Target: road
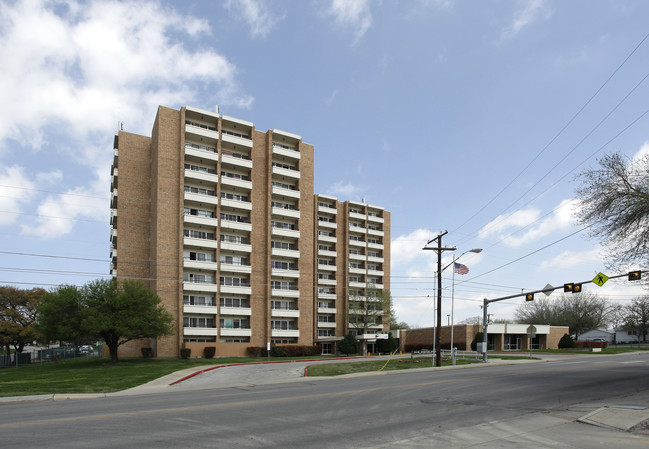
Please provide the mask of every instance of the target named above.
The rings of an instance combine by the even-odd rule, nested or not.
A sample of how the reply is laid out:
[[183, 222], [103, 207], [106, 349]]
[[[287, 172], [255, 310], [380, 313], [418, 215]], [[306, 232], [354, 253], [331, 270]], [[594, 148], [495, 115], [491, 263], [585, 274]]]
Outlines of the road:
[[302, 379], [259, 385], [244, 382], [238, 386], [223, 387], [214, 376], [211, 383], [180, 386], [149, 394], [125, 394], [93, 399], [23, 403], [6, 403], [0, 406], [0, 437], [4, 447], [39, 448], [113, 448], [240, 447], [245, 448], [278, 447], [286, 448], [491, 447], [519, 448], [532, 447], [649, 447], [649, 436], [591, 426], [574, 421], [604, 406], [649, 406], [649, 353], [616, 356], [584, 356], [539, 363], [493, 364], [470, 368], [413, 370], [394, 373], [321, 379]]

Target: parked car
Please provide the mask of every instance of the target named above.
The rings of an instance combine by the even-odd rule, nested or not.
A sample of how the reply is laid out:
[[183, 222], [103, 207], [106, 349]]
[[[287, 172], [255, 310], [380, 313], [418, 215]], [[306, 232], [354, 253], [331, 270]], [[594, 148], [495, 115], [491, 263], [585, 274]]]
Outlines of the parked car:
[[84, 345], [80, 347], [79, 352], [81, 354], [85, 355], [89, 354], [93, 352], [93, 347], [89, 345]]

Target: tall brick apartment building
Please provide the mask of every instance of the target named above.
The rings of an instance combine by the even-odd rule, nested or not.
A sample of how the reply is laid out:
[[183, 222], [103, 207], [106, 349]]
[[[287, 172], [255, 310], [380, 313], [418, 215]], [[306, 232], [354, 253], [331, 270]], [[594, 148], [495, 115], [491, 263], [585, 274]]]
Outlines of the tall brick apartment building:
[[[111, 275], [119, 279], [140, 279], [156, 292], [175, 319], [175, 335], [123, 348], [125, 354], [137, 355], [141, 346], [152, 346], [159, 357], [176, 357], [183, 346], [193, 349], [191, 355], [201, 355], [205, 346], [215, 346], [217, 355], [244, 355], [248, 346], [321, 344], [324, 353], [335, 351], [335, 342], [352, 329], [346, 319], [348, 299], [373, 301], [369, 294], [390, 288], [390, 214], [381, 207], [314, 194], [314, 146], [304, 143], [299, 135], [278, 130], [256, 131], [254, 123], [187, 106], [177, 110], [159, 106], [151, 137], [120, 131], [115, 135], [111, 203]], [[369, 344], [386, 334], [387, 316], [357, 337]]]

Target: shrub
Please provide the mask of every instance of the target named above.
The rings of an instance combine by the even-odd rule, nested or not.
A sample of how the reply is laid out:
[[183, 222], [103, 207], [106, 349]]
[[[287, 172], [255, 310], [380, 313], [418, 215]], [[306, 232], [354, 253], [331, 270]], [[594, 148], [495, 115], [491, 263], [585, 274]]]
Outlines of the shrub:
[[348, 333], [337, 345], [338, 351], [348, 356], [353, 353], [357, 353], [358, 349], [358, 343], [355, 336], [351, 333]]
[[483, 332], [480, 332], [476, 333], [472, 342], [471, 343], [471, 350], [473, 351], [477, 351], [477, 343], [479, 342], [483, 342], [484, 335]]
[[564, 334], [564, 335], [560, 340], [558, 344], [558, 348], [560, 349], [564, 349], [575, 348], [576, 346], [575, 342], [574, 341], [570, 335], [566, 334]]
[[209, 346], [208, 347], [204, 347], [203, 354], [205, 358], [212, 358], [215, 356], [216, 348], [217, 347]]
[[608, 342], [604, 341], [605, 342], [587, 341], [580, 341], [576, 342], [576, 347], [579, 348], [607, 348], [608, 346]]
[[180, 355], [181, 359], [187, 359], [190, 357], [191, 353], [191, 348], [181, 348], [180, 351]]
[[153, 357], [153, 348], [149, 347], [145, 347], [141, 348], [142, 357], [145, 358], [149, 358]]
[[274, 357], [285, 357], [289, 356], [289, 351], [288, 351], [286, 346], [272, 346], [270, 351], [270, 355]]
[[381, 353], [391, 353], [397, 349], [399, 344], [397, 340], [393, 337], [390, 331], [387, 339], [377, 340], [377, 351]]

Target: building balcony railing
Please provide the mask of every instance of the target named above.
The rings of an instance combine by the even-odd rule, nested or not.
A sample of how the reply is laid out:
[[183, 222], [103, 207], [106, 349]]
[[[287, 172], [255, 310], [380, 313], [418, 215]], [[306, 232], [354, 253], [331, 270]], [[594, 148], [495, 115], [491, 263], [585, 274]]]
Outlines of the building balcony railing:
[[368, 221], [369, 221], [377, 223], [384, 223], [384, 218], [382, 217], [375, 216], [370, 214], [369, 213], [367, 217]]
[[273, 256], [284, 257], [294, 259], [298, 259], [300, 256], [300, 251], [298, 250], [292, 250], [280, 248], [271, 248], [271, 255]]
[[280, 155], [289, 158], [293, 159], [298, 160], [302, 157], [301, 156], [300, 152], [294, 149], [287, 148], [281, 147], [277, 145], [274, 144], [272, 147], [272, 154], [276, 155]]
[[185, 127], [185, 133], [189, 135], [200, 137], [204, 137], [209, 139], [218, 140], [219, 136], [218, 132], [215, 126], [202, 124], [194, 121], [186, 120]]
[[221, 337], [230, 336], [235, 336], [248, 337], [252, 336], [252, 331], [251, 329], [239, 328], [221, 328], [220, 331], [220, 335]]
[[300, 274], [299, 270], [288, 269], [272, 268], [271, 275], [274, 276], [280, 277], [295, 278], [299, 278]]
[[183, 289], [187, 291], [203, 292], [207, 292], [216, 293], [218, 290], [218, 285], [214, 284], [190, 282], [183, 282]]
[[293, 170], [281, 167], [274, 166], [273, 168], [272, 166], [272, 174], [288, 178], [296, 179], [300, 179], [300, 172], [296, 170]]
[[299, 337], [300, 335], [300, 331], [298, 330], [284, 330], [275, 329], [271, 330], [271, 337]]
[[228, 316], [252, 316], [251, 308], [234, 307], [230, 307], [220, 306], [219, 311], [221, 317]]
[[271, 235], [274, 236], [279, 236], [286, 237], [294, 239], [299, 239], [300, 235], [300, 231], [295, 229], [291, 229], [274, 227], [271, 230]]
[[183, 313], [196, 314], [208, 314], [212, 315], [216, 314], [216, 306], [203, 306], [187, 305], [183, 305]]
[[299, 310], [276, 309], [271, 309], [271, 317], [277, 317], [282, 318], [280, 317], [289, 318], [299, 318], [300, 314]]
[[326, 308], [318, 307], [317, 312], [317, 313], [322, 314], [335, 314], [336, 312], [336, 308]]
[[272, 195], [275, 195], [289, 198], [298, 199], [300, 198], [300, 191], [296, 189], [290, 189], [274, 186], [272, 186]]
[[249, 136], [244, 134], [229, 130], [225, 129], [222, 129], [222, 139], [224, 142], [228, 142], [236, 145], [240, 145], [252, 148], [253, 142]]
[[318, 321], [317, 323], [317, 327], [320, 328], [334, 328], [336, 327], [336, 323], [334, 322], [322, 322]]
[[185, 336], [218, 336], [218, 328], [202, 328], [186, 327], [182, 329]]
[[297, 298], [299, 298], [300, 294], [299, 290], [295, 289], [294, 290], [282, 289], [271, 289], [271, 296], [276, 297]]

